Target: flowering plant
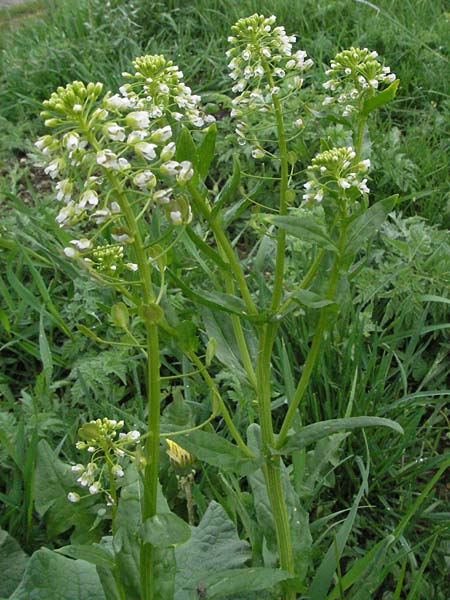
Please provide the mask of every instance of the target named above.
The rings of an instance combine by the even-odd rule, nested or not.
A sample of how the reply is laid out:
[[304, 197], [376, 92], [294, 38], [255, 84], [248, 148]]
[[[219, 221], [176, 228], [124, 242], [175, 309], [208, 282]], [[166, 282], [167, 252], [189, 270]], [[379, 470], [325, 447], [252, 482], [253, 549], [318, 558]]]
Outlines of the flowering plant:
[[[247, 477], [265, 503], [265, 521], [257, 504], [254, 509], [264, 534], [259, 564], [250, 570], [258, 580], [251, 589], [272, 589], [279, 599], [292, 600], [307, 589], [311, 598], [322, 598], [334, 575], [309, 581], [311, 542], [307, 514], [291, 484], [284, 461], [307, 446], [340, 431], [379, 425], [401, 430], [395, 422], [373, 417], [350, 417], [306, 425], [298, 422], [298, 410], [339, 305], [338, 289], [367, 240], [374, 235], [397, 200], [393, 197], [371, 205], [369, 199], [370, 160], [363, 152], [363, 137], [370, 112], [394, 98], [398, 82], [373, 52], [353, 48], [338, 54], [327, 72], [325, 110], [340, 108], [353, 145], [322, 148], [300, 179], [304, 187], [301, 213], [291, 208], [296, 196], [295, 156], [289, 146], [301, 133], [307, 114], [290, 108], [301, 96], [304, 79], [313, 62], [303, 50], [294, 50], [295, 37], [275, 24], [276, 18], [256, 15], [238, 21], [232, 30], [228, 54], [233, 97], [231, 113], [239, 146], [249, 146], [254, 160], [272, 159], [278, 170], [276, 214], [262, 213], [257, 218], [264, 235], [275, 239], [275, 260], [268, 266], [266, 280], [236, 251], [221, 212], [237, 188], [241, 177], [237, 160], [232, 177], [214, 199], [206, 184], [216, 139], [214, 119], [201, 108], [201, 99], [184, 84], [182, 72], [162, 56], [142, 56], [133, 62], [134, 73], [123, 73], [126, 82], [117, 93], [104, 92], [101, 84], [75, 82], [57, 90], [44, 105], [44, 123], [54, 131], [37, 142], [45, 172], [56, 181], [55, 198], [63, 205], [55, 219], [75, 233], [63, 252], [119, 296], [111, 311], [113, 321], [127, 333], [127, 344], [140, 348], [146, 357], [147, 431], [118, 433], [124, 424], [104, 417], [81, 426], [77, 448], [90, 452], [89, 463], [73, 465], [78, 483], [94, 496], [100, 495], [111, 510], [113, 540], [109, 588], [102, 578], [105, 591], [114, 589], [114, 598], [164, 599], [192, 597], [205, 586], [198, 578], [181, 585], [175, 574], [182, 560], [187, 525], [165, 508], [158, 497], [160, 437], [167, 438], [168, 454], [186, 493], [190, 524], [196, 522], [190, 486], [193, 480], [192, 458]], [[187, 334], [170, 310], [171, 286], [229, 323], [238, 357], [234, 364], [250, 391], [249, 406], [256, 407], [256, 420], [245, 433], [238, 427], [211, 369], [215, 360], [225, 361], [214, 335], [208, 335], [203, 358], [198, 352], [198, 337]], [[211, 413], [206, 422], [187, 429], [160, 433], [161, 372], [160, 335], [176, 344], [210, 392]], [[280, 323], [298, 301], [318, 310], [314, 335], [298, 383], [282, 410], [272, 408], [271, 358]], [[191, 289], [166, 263], [173, 246], [187, 234], [196, 254], [214, 276], [215, 291]], [[292, 292], [285, 291], [285, 262], [287, 234], [313, 242], [316, 257]], [[132, 481], [140, 510], [132, 528], [123, 525], [131, 492], [119, 489], [128, 472], [136, 477]], [[139, 575], [131, 579], [125, 541], [132, 546], [139, 565]], [[221, 418], [234, 444], [206, 427]], [[218, 598], [226, 571], [206, 581]], [[233, 594], [249, 588], [246, 572], [234, 582]], [[321, 296], [311, 289], [321, 268], [325, 292]], [[76, 503], [83, 500], [78, 492], [70, 489], [68, 499]], [[270, 121], [274, 135], [268, 139], [261, 136]], [[138, 338], [130, 323], [130, 313], [137, 324]], [[257, 127], [262, 113], [266, 125]]]

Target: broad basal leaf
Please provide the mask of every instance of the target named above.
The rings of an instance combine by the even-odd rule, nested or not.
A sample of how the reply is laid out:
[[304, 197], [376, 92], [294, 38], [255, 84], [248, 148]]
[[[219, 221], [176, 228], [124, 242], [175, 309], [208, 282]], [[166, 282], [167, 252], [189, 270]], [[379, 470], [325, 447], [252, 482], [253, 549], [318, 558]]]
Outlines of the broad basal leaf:
[[250, 559], [251, 555], [248, 544], [240, 540], [232, 523], [221, 506], [215, 502], [211, 502], [198, 527], [192, 528], [192, 535], [187, 543], [177, 547], [175, 551], [177, 570], [174, 600], [198, 600], [197, 589], [204, 589], [205, 583], [212, 573], [217, 573], [221, 571], [242, 567], [246, 561]]
[[17, 541], [4, 530], [0, 528], [0, 573], [8, 575], [0, 578], [0, 596], [7, 597], [12, 594], [20, 582], [29, 558], [21, 548]]
[[32, 555], [20, 584], [9, 600], [106, 600], [102, 587], [94, 566], [82, 560], [72, 560], [43, 547]]

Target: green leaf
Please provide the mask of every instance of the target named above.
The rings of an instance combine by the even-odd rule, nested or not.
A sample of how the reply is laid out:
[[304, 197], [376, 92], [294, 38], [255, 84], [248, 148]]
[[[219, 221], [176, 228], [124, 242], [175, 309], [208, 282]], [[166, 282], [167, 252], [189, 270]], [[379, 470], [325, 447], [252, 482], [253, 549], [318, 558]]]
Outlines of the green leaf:
[[114, 570], [115, 564], [114, 558], [111, 553], [98, 544], [94, 543], [95, 544], [75, 545], [71, 545], [63, 547], [57, 550], [57, 552], [65, 556], [75, 559], [80, 559], [94, 565]]
[[301, 240], [315, 243], [321, 247], [337, 253], [337, 248], [329, 236], [325, 227], [310, 217], [304, 216], [274, 216], [270, 215], [264, 216], [264, 220], [269, 222], [282, 229], [287, 233]]
[[208, 599], [220, 598], [244, 592], [257, 591], [272, 588], [281, 582], [292, 578], [293, 576], [282, 570], [263, 567], [252, 567], [254, 568], [232, 569], [211, 574], [204, 582], [204, 588], [207, 595]]
[[309, 308], [321, 308], [335, 303], [332, 300], [323, 298], [316, 293], [306, 290], [301, 289], [292, 293], [289, 297], [293, 297], [294, 301], [300, 304]]
[[186, 229], [186, 233], [198, 249], [203, 254], [212, 261], [223, 271], [229, 272], [230, 268], [229, 263], [225, 262], [220, 255], [197, 235], [192, 228], [188, 226]]
[[381, 426], [390, 428], [403, 435], [403, 428], [396, 422], [386, 418], [362, 416], [328, 420], [315, 423], [304, 427], [298, 432], [289, 437], [280, 449], [273, 452], [276, 454], [287, 454], [304, 448], [311, 444], [331, 435], [344, 431], [367, 427]]
[[347, 236], [346, 243], [343, 254], [348, 256], [352, 256], [361, 249], [361, 246], [376, 234], [388, 215], [394, 209], [399, 195], [395, 194], [372, 205], [348, 225], [347, 232]]
[[393, 82], [385, 89], [366, 101], [363, 106], [362, 113], [365, 115], [367, 115], [374, 110], [383, 106], [392, 100], [396, 95], [397, 90], [400, 83], [398, 79]]
[[327, 593], [336, 569], [336, 562], [341, 556], [346, 544], [355, 520], [359, 505], [364, 493], [367, 493], [369, 471], [368, 467], [360, 465], [362, 477], [362, 482], [360, 488], [352, 506], [345, 520], [341, 526], [335, 538], [331, 543], [321, 563], [317, 569], [312, 584], [306, 596], [311, 600], [323, 600], [327, 597]]
[[197, 154], [197, 150], [194, 141], [190, 132], [186, 127], [183, 127], [177, 139], [176, 144], [176, 153], [175, 157], [178, 162], [186, 160], [193, 162], [194, 158]]
[[198, 527], [192, 528], [192, 535], [187, 543], [179, 546], [175, 549], [175, 553], [177, 569], [174, 600], [198, 600], [197, 589], [203, 588], [208, 577], [221, 571], [241, 568], [250, 559], [251, 555], [248, 544], [240, 540], [232, 523], [221, 506], [215, 502], [211, 502]]
[[184, 543], [190, 538], [191, 532], [189, 525], [175, 514], [169, 513], [164, 514], [156, 514], [151, 518], [146, 520], [143, 524], [140, 531], [143, 541], [157, 547], [165, 548], [178, 545]]
[[29, 561], [21, 583], [9, 600], [106, 600], [100, 581], [94, 566], [82, 560], [73, 560], [60, 555], [45, 548], [42, 548], [33, 554]]
[[19, 585], [28, 562], [29, 558], [21, 548], [17, 541], [4, 530], [0, 528], [0, 573], [7, 574], [7, 576], [0, 577], [0, 596], [9, 597]]
[[44, 439], [37, 444], [37, 455], [34, 486], [35, 510], [41, 518], [45, 516], [49, 537], [52, 538], [74, 527], [75, 529], [72, 535], [72, 540], [81, 543], [89, 542], [95, 535], [91, 530], [95, 520], [95, 514], [91, 514], [89, 508], [96, 500], [91, 497], [87, 498], [78, 503], [72, 503], [67, 500], [67, 493], [77, 488], [76, 479], [69, 466], [58, 459], [55, 453]]
[[379, 574], [384, 564], [387, 551], [395, 539], [394, 535], [390, 535], [380, 541], [376, 544], [361, 558], [354, 563], [341, 579], [340, 585], [336, 585], [332, 592], [328, 595], [327, 600], [339, 600], [340, 596], [340, 587], [345, 591], [355, 584], [356, 596], [352, 596], [352, 600], [356, 600], [371, 599], [379, 584]]
[[217, 134], [217, 125], [214, 123], [209, 126], [205, 135], [197, 151], [198, 171], [202, 179], [205, 179], [208, 173], [210, 165], [214, 157], [214, 153]]
[[41, 359], [43, 367], [43, 371], [45, 379], [47, 386], [50, 386], [52, 380], [53, 366], [53, 359], [49, 344], [45, 333], [44, 322], [44, 312], [42, 309], [41, 312], [39, 326], [39, 346]]
[[232, 198], [238, 187], [240, 180], [240, 175], [241, 177], [239, 158], [237, 153], [233, 155], [233, 169], [232, 174], [218, 194], [211, 213], [211, 220], [214, 220], [218, 214], [221, 208]]
[[198, 459], [219, 468], [232, 471], [242, 475], [246, 475], [258, 469], [261, 465], [262, 459], [252, 459], [246, 456], [242, 450], [237, 446], [231, 443], [218, 434], [198, 430], [187, 433], [174, 436], [175, 441]]

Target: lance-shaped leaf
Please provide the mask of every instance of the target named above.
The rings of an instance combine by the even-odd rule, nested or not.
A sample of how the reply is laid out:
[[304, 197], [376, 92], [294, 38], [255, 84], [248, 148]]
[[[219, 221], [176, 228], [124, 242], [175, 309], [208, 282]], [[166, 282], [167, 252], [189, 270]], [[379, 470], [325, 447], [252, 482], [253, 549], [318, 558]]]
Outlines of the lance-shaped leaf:
[[0, 595], [3, 597], [9, 597], [14, 591], [19, 584], [21, 580], [29, 558], [21, 548], [16, 540], [0, 527], [0, 573], [8, 575], [0, 578]]
[[197, 157], [198, 171], [202, 179], [204, 179], [208, 173], [210, 165], [214, 157], [214, 153], [217, 133], [217, 126], [213, 123], [208, 129], [197, 151]]
[[398, 193], [380, 201], [372, 205], [359, 216], [350, 223], [347, 229], [347, 239], [343, 254], [346, 256], [353, 256], [361, 247], [365, 243], [373, 237], [377, 233], [384, 222], [388, 214], [392, 211], [396, 204], [398, 199]]
[[306, 448], [310, 444], [314, 443], [327, 436], [341, 432], [359, 428], [380, 426], [390, 428], [403, 435], [403, 428], [397, 423], [389, 419], [378, 417], [362, 416], [360, 417], [352, 417], [339, 419], [335, 419], [318, 422], [304, 427], [298, 432], [289, 437], [280, 449], [274, 450], [274, 454], [288, 454], [292, 452]]
[[307, 216], [270, 216], [264, 216], [264, 220], [284, 230], [288, 234], [293, 236], [301, 240], [315, 243], [321, 247], [335, 252], [339, 251], [323, 225], [312, 218]]
[[254, 568], [232, 569], [211, 574], [204, 582], [204, 588], [209, 599], [222, 598], [230, 596], [233, 594], [241, 594], [245, 592], [257, 591], [275, 588], [273, 587], [282, 582], [293, 578], [293, 576], [283, 570], [263, 567], [252, 567]]
[[362, 111], [364, 115], [368, 115], [372, 111], [383, 106], [392, 100], [396, 95], [397, 90], [399, 85], [399, 80], [395, 80], [385, 89], [366, 101], [363, 106], [363, 110]]

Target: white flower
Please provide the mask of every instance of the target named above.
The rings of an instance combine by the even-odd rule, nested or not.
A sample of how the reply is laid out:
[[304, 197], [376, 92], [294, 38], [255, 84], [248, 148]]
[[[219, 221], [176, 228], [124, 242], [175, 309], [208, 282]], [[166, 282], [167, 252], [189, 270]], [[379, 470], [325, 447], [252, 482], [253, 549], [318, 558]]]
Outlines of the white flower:
[[82, 111], [82, 105], [78, 104], [74, 104], [73, 107], [73, 111], [77, 113]]
[[162, 164], [160, 168], [161, 172], [165, 175], [172, 176], [176, 176], [178, 173], [180, 169], [180, 163], [171, 160]]
[[128, 433], [128, 437], [133, 441], [135, 441], [139, 440], [140, 436], [140, 432], [136, 430], [133, 430]]
[[111, 150], [107, 149], [102, 151], [97, 152], [96, 159], [96, 163], [106, 168], [117, 170], [118, 166], [117, 157]]
[[132, 105], [131, 101], [127, 98], [116, 94], [105, 100], [104, 104], [107, 109], [112, 110], [123, 110], [131, 107]]
[[161, 204], [166, 204], [170, 202], [172, 192], [172, 188], [166, 188], [168, 189], [163, 189], [159, 190], [153, 194], [153, 198], [155, 202], [159, 202]]
[[68, 201], [71, 199], [72, 195], [73, 186], [72, 182], [68, 179], [64, 179], [57, 183], [55, 187], [57, 191], [57, 195], [56, 196], [58, 201], [65, 200], [63, 201]]
[[166, 141], [172, 137], [172, 131], [171, 127], [168, 125], [166, 126], [158, 129], [153, 132], [150, 139], [158, 144], [159, 144]]
[[362, 180], [358, 187], [361, 193], [370, 193], [370, 190], [368, 186], [367, 185], [367, 180], [366, 178]]
[[252, 154], [253, 158], [260, 159], [264, 158], [265, 154], [263, 150], [260, 148], [256, 148], [252, 150]]
[[75, 503], [79, 502], [80, 500], [80, 495], [75, 492], [69, 492], [67, 496], [67, 498], [70, 502]]
[[136, 151], [143, 155], [147, 160], [151, 160], [155, 158], [156, 158], [155, 148], [158, 146], [155, 144], [150, 143], [146, 142], [139, 142], [134, 145]]
[[67, 247], [63, 249], [65, 255], [69, 258], [73, 258], [77, 256], [78, 254], [78, 253], [75, 249], [70, 247]]
[[107, 132], [110, 139], [114, 141], [124, 141], [125, 137], [125, 132], [124, 128], [120, 126], [116, 123], [112, 123], [107, 126]]
[[66, 148], [69, 150], [73, 150], [78, 149], [80, 141], [79, 136], [76, 132], [72, 132], [68, 134], [64, 137]]
[[76, 473], [80, 473], [84, 472], [85, 468], [84, 465], [80, 464], [76, 464], [71, 467], [71, 471]]
[[140, 129], [145, 129], [149, 127], [150, 121], [149, 113], [146, 111], [136, 111], [134, 112], [130, 112], [125, 118], [128, 125], [133, 128]]
[[80, 250], [82, 250], [87, 249], [91, 247], [91, 242], [89, 239], [85, 238], [81, 238], [80, 240], [75, 239], [70, 241], [70, 243]]
[[147, 135], [147, 132], [143, 130], [135, 130], [137, 131], [132, 131], [129, 135], [127, 139], [127, 143], [129, 144], [133, 144], [139, 141], [140, 141], [144, 140]]
[[133, 179], [134, 184], [138, 187], [143, 188], [147, 188], [151, 189], [155, 187], [157, 182], [155, 175], [149, 170], [145, 170], [135, 175]]
[[59, 172], [60, 166], [60, 160], [58, 159], [54, 159], [56, 160], [51, 161], [48, 165], [43, 171], [53, 179], [56, 178]]
[[182, 216], [180, 211], [171, 211], [170, 213], [170, 217], [174, 225], [178, 225], [182, 224]]
[[177, 175], [177, 180], [181, 185], [185, 184], [188, 180], [192, 178], [194, 173], [192, 166], [192, 163], [189, 161], [182, 161], [180, 164], [180, 168]]
[[99, 482], [94, 482], [93, 484], [89, 486], [89, 493], [93, 495], [98, 493], [100, 490], [100, 486]]
[[99, 201], [97, 192], [89, 189], [82, 193], [80, 200], [78, 204], [80, 207], [85, 208], [87, 204], [91, 205], [92, 206], [97, 206]]
[[165, 145], [161, 151], [160, 155], [160, 159], [165, 162], [171, 159], [172, 159], [175, 154], [176, 150], [176, 147], [175, 142], [170, 142], [169, 144]]
[[122, 172], [130, 169], [132, 167], [131, 166], [128, 160], [122, 157], [118, 159], [118, 164], [117, 169]]
[[301, 118], [299, 118], [294, 121], [294, 122], [295, 127], [299, 128], [302, 127], [303, 123], [303, 119]]
[[113, 466], [112, 470], [114, 475], [118, 477], [122, 477], [124, 476], [124, 472], [121, 466], [117, 464]]
[[346, 179], [342, 178], [340, 178], [338, 181], [338, 185], [343, 189], [347, 189], [351, 187], [350, 181], [349, 183]]

